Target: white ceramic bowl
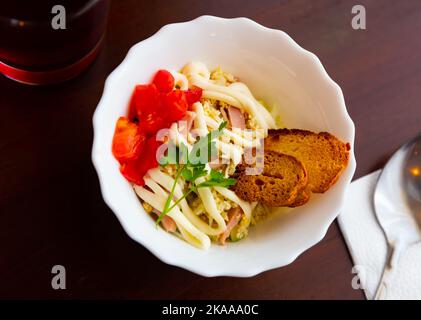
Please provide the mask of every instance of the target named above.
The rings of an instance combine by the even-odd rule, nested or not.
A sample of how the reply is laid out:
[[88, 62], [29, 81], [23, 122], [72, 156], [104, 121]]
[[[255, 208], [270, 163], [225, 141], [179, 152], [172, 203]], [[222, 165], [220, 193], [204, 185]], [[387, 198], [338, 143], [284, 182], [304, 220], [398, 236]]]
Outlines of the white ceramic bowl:
[[340, 86], [332, 81], [315, 55], [303, 49], [284, 32], [266, 28], [246, 18], [226, 19], [209, 16], [202, 16], [192, 21], [167, 25], [154, 35], [132, 47], [124, 60], [110, 75], [106, 81], [103, 95], [94, 115], [94, 140], [92, 158], [98, 173], [104, 200], [117, 216], [128, 235], [141, 244], [166, 263], [181, 267], [204, 276], [229, 276], [248, 277], [273, 268], [284, 266], [294, 261], [297, 256], [321, 240], [343, 205], [346, 192], [356, 167], [355, 159], [352, 147], [349, 165], [337, 183], [323, 195], [314, 195], [309, 203], [304, 206], [274, 216], [250, 229], [249, 236], [244, 240], [224, 246], [213, 245], [208, 251], [202, 251], [155, 226], [153, 221], [144, 211], [130, 184], [120, 174], [118, 164], [111, 152], [112, 137], [116, 121], [120, 115], [125, 115], [132, 90], [137, 83], [148, 83], [155, 71], [161, 68], [178, 69], [192, 60], [205, 62], [210, 68], [219, 66], [237, 76], [250, 87], [254, 95], [279, 108], [285, 125], [291, 128], [301, 128], [316, 131], [328, 131], [347, 142], [354, 143], [354, 125], [347, 112]]

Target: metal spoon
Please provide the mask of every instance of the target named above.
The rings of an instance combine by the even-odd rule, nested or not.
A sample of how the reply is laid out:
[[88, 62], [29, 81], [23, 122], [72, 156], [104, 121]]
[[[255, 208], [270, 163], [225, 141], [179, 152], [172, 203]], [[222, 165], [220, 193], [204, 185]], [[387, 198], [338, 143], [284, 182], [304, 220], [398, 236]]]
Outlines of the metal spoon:
[[383, 299], [387, 298], [392, 279], [394, 276], [401, 253], [411, 245], [421, 241], [421, 135], [420, 135], [408, 142], [393, 154], [382, 171], [378, 180], [374, 194], [374, 206], [378, 221], [384, 232], [388, 243], [388, 255], [381, 279], [375, 295], [375, 299]]

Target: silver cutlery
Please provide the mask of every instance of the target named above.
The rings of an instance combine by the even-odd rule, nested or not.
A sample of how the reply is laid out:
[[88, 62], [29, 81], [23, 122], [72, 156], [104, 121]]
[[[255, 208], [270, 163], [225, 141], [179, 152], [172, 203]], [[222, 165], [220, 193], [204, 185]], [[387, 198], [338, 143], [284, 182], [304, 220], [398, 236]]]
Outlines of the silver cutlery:
[[384, 232], [388, 246], [388, 254], [382, 275], [375, 296], [375, 300], [387, 298], [391, 283], [396, 271], [400, 256], [409, 246], [421, 241], [421, 134], [405, 144], [398, 150], [393, 155], [389, 160], [382, 171], [377, 182], [374, 194], [374, 207], [378, 221]]

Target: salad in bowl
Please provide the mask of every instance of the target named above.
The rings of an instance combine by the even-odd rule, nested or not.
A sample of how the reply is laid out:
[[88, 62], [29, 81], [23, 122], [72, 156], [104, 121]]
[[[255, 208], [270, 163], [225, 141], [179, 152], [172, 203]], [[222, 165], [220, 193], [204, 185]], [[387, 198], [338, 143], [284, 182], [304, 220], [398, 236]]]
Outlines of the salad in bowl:
[[250, 276], [262, 271], [290, 263], [299, 254], [321, 239], [342, 205], [347, 187], [356, 168], [353, 154], [354, 126], [347, 113], [340, 89], [327, 75], [317, 58], [300, 47], [284, 33], [265, 28], [247, 19], [223, 19], [212, 17], [202, 17], [190, 22], [166, 26], [154, 36], [134, 46], [123, 62], [107, 79], [103, 95], [94, 117], [94, 132], [93, 161], [98, 172], [104, 199], [115, 213], [130, 236], [145, 246], [164, 261], [207, 276], [223, 275]]

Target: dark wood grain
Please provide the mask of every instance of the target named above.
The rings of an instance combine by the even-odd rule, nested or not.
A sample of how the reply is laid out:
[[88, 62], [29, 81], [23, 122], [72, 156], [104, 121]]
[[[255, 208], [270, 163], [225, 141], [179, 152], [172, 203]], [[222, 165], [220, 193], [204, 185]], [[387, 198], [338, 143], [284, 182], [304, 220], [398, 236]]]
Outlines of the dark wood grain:
[[[247, 16], [264, 25], [286, 31], [302, 46], [318, 55], [330, 75], [343, 89], [348, 109], [356, 125], [357, 178], [382, 166], [389, 155], [403, 142], [421, 130], [421, 43], [419, 33], [421, 29], [421, 2], [416, 0], [397, 1], [387, 0], [357, 1], [367, 8], [367, 31], [355, 31], [350, 26], [353, 1], [346, 0], [246, 1], [232, 0], [192, 1], [151, 1], [119, 0], [112, 3], [105, 46], [95, 64], [76, 79], [63, 84], [46, 87], [29, 87], [0, 77], [0, 298], [172, 298], [321, 299], [364, 299], [363, 292], [351, 289], [352, 263], [337, 224], [332, 225], [323, 241], [303, 254], [292, 265], [264, 273], [250, 279], [222, 278], [207, 279], [164, 264], [126, 235], [116, 218], [102, 200], [97, 177], [90, 160], [92, 137], [91, 117], [101, 95], [105, 78], [122, 60], [131, 45], [151, 35], [166, 23], [189, 20], [203, 14], [212, 14], [226, 17]], [[51, 267], [57, 264], [65, 265], [67, 270], [67, 290], [51, 290]]]

